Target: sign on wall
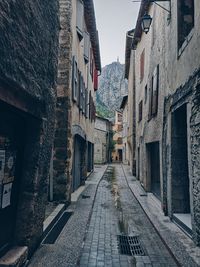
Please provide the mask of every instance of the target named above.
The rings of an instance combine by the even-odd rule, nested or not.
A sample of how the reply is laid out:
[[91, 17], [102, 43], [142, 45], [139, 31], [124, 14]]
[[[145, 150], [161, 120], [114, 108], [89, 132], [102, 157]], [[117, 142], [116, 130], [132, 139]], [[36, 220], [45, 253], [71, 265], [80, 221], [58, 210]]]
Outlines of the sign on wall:
[[3, 209], [11, 205], [11, 201], [12, 187], [14, 179], [16, 160], [16, 151], [12, 149], [9, 138], [2, 136], [0, 136], [0, 208]]

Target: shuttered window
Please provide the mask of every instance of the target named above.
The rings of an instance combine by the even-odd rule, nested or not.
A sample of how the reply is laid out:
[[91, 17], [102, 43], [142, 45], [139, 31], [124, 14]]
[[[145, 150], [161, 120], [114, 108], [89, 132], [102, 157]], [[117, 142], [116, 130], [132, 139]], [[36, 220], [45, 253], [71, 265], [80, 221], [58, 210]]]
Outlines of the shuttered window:
[[144, 77], [144, 73], [145, 61], [145, 48], [140, 56], [140, 82], [142, 82]]
[[98, 89], [98, 72], [95, 67], [94, 74], [94, 90], [97, 91]]
[[82, 40], [83, 36], [83, 26], [84, 12], [84, 8], [83, 1], [81, 0], [77, 0], [76, 3], [77, 3], [76, 14], [76, 27], [79, 39]]
[[79, 109], [82, 110], [83, 106], [83, 78], [81, 72], [79, 72]]
[[158, 103], [159, 85], [159, 65], [157, 65], [153, 73], [152, 79], [151, 82], [151, 86], [149, 92], [149, 119], [153, 118], [152, 117], [157, 115], [158, 107]]
[[178, 0], [177, 2], [178, 6], [177, 10], [178, 14], [177, 13], [178, 25], [178, 49], [180, 49], [184, 42], [187, 41], [187, 37], [191, 31], [194, 26], [194, 0]]
[[91, 47], [90, 50], [90, 72], [92, 80], [93, 82], [93, 78], [94, 66], [93, 55], [93, 51]]
[[85, 115], [87, 119], [89, 115], [88, 112], [89, 108], [88, 107], [89, 103], [88, 96], [88, 89], [85, 89]]
[[77, 63], [75, 57], [76, 56], [73, 56], [72, 65], [73, 65], [72, 68], [72, 100], [76, 102], [78, 99], [78, 72]]
[[154, 71], [153, 76], [152, 85], [153, 83], [153, 89], [152, 98], [153, 96], [152, 103], [152, 116], [155, 116], [157, 114], [158, 108], [158, 99], [159, 83], [159, 66], [158, 64]]
[[90, 62], [89, 61], [90, 47], [90, 36], [88, 32], [84, 32], [84, 58], [86, 63]]
[[139, 104], [139, 114], [138, 121], [140, 122], [142, 120], [143, 112], [143, 101], [141, 100]]
[[82, 113], [85, 114], [85, 106], [86, 108], [85, 103], [85, 98], [86, 92], [85, 94], [86, 91], [85, 84], [83, 81], [83, 87], [82, 100]]

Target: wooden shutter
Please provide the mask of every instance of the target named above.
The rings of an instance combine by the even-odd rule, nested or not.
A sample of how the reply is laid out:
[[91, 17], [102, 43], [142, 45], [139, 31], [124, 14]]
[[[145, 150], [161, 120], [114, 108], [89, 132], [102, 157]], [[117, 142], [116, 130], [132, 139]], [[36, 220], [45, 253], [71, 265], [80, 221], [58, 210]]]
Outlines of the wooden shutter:
[[144, 77], [144, 73], [145, 59], [145, 49], [144, 49], [140, 57], [140, 81], [141, 83]]
[[80, 73], [80, 77], [79, 82], [80, 80], [79, 91], [79, 109], [82, 110], [83, 108], [83, 78], [81, 72]]
[[142, 120], [143, 112], [143, 101], [141, 100], [139, 104], [139, 116], [138, 121], [140, 122]]
[[77, 5], [76, 12], [77, 10], [76, 17], [76, 27], [78, 35], [80, 40], [82, 40], [83, 36], [83, 26], [84, 10], [84, 5], [82, 0], [78, 0], [76, 1]]
[[78, 89], [78, 74], [77, 63], [75, 57], [76, 56], [73, 56], [72, 65], [72, 100], [76, 102], [78, 98], [77, 99], [78, 95], [77, 96]]
[[98, 72], [95, 67], [94, 74], [94, 90], [97, 91], [98, 89]]
[[77, 103], [78, 107], [80, 107], [81, 93], [81, 85], [82, 87], [81, 82], [82, 84], [81, 77], [81, 73], [82, 72], [78, 71], [78, 98], [76, 99], [78, 99]]
[[87, 64], [89, 61], [90, 47], [90, 36], [88, 32], [84, 32], [84, 58]]
[[85, 87], [85, 83], [83, 81], [83, 89], [82, 102], [82, 111], [84, 115], [85, 113], [85, 89], [86, 91]]
[[91, 90], [89, 93], [89, 118], [91, 121], [91, 111], [92, 107], [91, 109], [92, 103]]
[[88, 110], [88, 103], [89, 105], [88, 98], [88, 89], [86, 89], [85, 92], [85, 115], [87, 119], [89, 114], [88, 113], [89, 108]]
[[159, 82], [159, 66], [158, 64], [154, 71], [153, 76], [153, 83], [152, 81], [153, 87], [153, 92], [152, 96], [153, 94], [152, 105], [152, 116], [156, 115], [158, 110], [158, 98]]
[[152, 106], [153, 92], [153, 76], [151, 82], [149, 89], [149, 98], [148, 96], [149, 102], [149, 106], [148, 119], [151, 119], [152, 115]]

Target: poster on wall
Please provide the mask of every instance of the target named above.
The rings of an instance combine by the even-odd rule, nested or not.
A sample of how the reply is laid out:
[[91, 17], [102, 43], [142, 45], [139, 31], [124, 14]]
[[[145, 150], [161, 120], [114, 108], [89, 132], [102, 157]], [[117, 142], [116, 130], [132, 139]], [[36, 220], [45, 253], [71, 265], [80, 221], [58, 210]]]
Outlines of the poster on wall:
[[15, 167], [16, 156], [16, 152], [15, 151], [11, 151], [7, 150], [5, 154], [5, 161], [4, 174], [3, 183], [5, 184], [10, 183], [14, 181]]
[[0, 150], [0, 184], [2, 184], [4, 178], [4, 174], [5, 162], [5, 150]]
[[9, 206], [10, 206], [11, 202], [11, 197], [12, 187], [12, 183], [7, 183], [9, 184], [4, 184], [3, 189], [2, 195], [2, 199], [1, 208], [3, 209]]
[[5, 150], [0, 150], [0, 208], [2, 204], [1, 201], [2, 203], [2, 196], [3, 184], [2, 186], [4, 176], [5, 160]]

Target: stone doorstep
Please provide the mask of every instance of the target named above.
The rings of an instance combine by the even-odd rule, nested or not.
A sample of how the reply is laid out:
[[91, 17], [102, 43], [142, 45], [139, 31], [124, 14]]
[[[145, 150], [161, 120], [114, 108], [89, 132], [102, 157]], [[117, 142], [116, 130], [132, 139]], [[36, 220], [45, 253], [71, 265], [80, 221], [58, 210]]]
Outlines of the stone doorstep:
[[25, 264], [27, 260], [28, 254], [28, 247], [24, 246], [17, 246], [12, 248], [4, 255], [4, 256], [0, 258], [0, 267], [19, 267]]

